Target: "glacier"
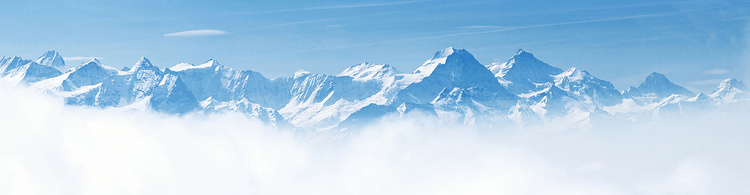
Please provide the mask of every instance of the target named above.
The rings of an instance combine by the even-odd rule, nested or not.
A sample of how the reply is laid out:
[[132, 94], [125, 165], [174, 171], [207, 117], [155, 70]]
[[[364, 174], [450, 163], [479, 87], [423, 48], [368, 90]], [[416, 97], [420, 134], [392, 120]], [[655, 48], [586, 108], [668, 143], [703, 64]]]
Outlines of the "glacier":
[[0, 76], [20, 85], [27, 86], [64, 99], [66, 104], [71, 105], [107, 109], [152, 110], [168, 114], [235, 112], [284, 128], [344, 131], [356, 126], [374, 122], [386, 116], [401, 116], [409, 112], [418, 112], [465, 125], [490, 127], [503, 126], [522, 127], [564, 122], [569, 127], [587, 127], [596, 119], [646, 120], [705, 109], [715, 109], [749, 101], [748, 88], [743, 82], [730, 78], [722, 81], [713, 92], [697, 94], [669, 80], [665, 75], [655, 72], [647, 76], [639, 86], [619, 91], [608, 81], [596, 77], [587, 71], [573, 67], [566, 70], [552, 66], [536, 58], [532, 53], [521, 50], [506, 60], [498, 60], [483, 66], [468, 50], [449, 47], [437, 52], [414, 71], [407, 74], [390, 65], [365, 62], [350, 66], [337, 75], [317, 74], [299, 70], [293, 76], [270, 79], [252, 70], [235, 70], [212, 59], [200, 64], [180, 63], [168, 68], [159, 68], [143, 56], [131, 67], [126, 66], [119, 70], [94, 59], [74, 67], [67, 64], [57, 51], [47, 51], [33, 62], [16, 56], [0, 58]]

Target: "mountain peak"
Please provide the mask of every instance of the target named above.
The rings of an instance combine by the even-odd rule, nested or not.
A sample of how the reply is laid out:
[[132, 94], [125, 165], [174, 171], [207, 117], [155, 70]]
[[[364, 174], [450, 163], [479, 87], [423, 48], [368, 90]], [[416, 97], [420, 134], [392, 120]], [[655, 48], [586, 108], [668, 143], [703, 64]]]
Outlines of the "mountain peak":
[[725, 102], [731, 102], [739, 98], [748, 98], [747, 94], [748, 90], [747, 86], [741, 81], [735, 79], [729, 78], [722, 81], [717, 87], [714, 92], [708, 95], [715, 98], [719, 98]]
[[[456, 49], [452, 47], [448, 47], [435, 53], [433, 57], [415, 70], [414, 74], [417, 74], [425, 76], [430, 74], [439, 64], [447, 64], [450, 58], [452, 61], [459, 62], [455, 64], [475, 64], [476, 60], [473, 55], [464, 49]], [[462, 63], [466, 61], [468, 63]]]
[[647, 76], [645, 82], [648, 83], [655, 83], [662, 82], [671, 83], [667, 78], [666, 76], [660, 73], [654, 72], [653, 72]]
[[433, 101], [441, 92], [445, 88], [451, 89], [456, 88], [466, 89], [473, 88], [477, 90], [485, 90], [489, 93], [494, 93], [497, 98], [507, 100], [515, 98], [498, 81], [494, 76], [491, 71], [477, 61], [472, 54], [463, 49], [456, 49], [449, 47], [436, 53], [434, 57], [415, 70], [414, 74], [416, 79], [408, 79], [411, 83], [398, 94], [398, 101], [417, 103], [428, 103]]
[[459, 51], [452, 47], [448, 47], [435, 53], [435, 54], [431, 59], [431, 60], [435, 60], [443, 58], [446, 58], [451, 55], [455, 52]]
[[726, 90], [734, 88], [737, 89], [744, 91], [747, 91], [748, 89], [746, 85], [741, 81], [731, 78], [727, 78], [721, 82], [717, 88], [717, 92], [719, 90]]
[[513, 57], [511, 57], [511, 60], [515, 60], [517, 61], [521, 60], [534, 61], [539, 61], [533, 54], [522, 49], [519, 49]]
[[210, 59], [205, 62], [205, 63], [198, 65], [198, 67], [210, 67], [219, 66], [220, 64], [219, 62], [213, 59]]
[[348, 76], [352, 77], [356, 79], [369, 79], [387, 77], [402, 73], [400, 71], [393, 67], [387, 64], [376, 64], [369, 62], [364, 62], [359, 64], [354, 65], [346, 69], [336, 76]]
[[56, 51], [52, 50], [46, 52], [35, 61], [38, 64], [52, 67], [57, 68], [65, 67], [65, 63], [62, 57]]
[[581, 70], [575, 67], [572, 67], [560, 74], [555, 76], [556, 77], [564, 77], [568, 79], [570, 80], [568, 81], [575, 81], [584, 79], [586, 77], [591, 77], [590, 73], [584, 70]]
[[695, 96], [695, 94], [687, 89], [679, 85], [673, 83], [664, 75], [660, 73], [654, 72], [647, 76], [644, 82], [640, 84], [637, 88], [639, 90], [627, 90], [623, 95], [628, 98], [638, 98], [642, 99], [647, 103], [651, 103], [670, 96], [672, 95], [676, 95]]
[[139, 65], [138, 64], [146, 66], [152, 66], [151, 62], [145, 57], [141, 57], [137, 63], [135, 64]]
[[216, 60], [210, 59], [205, 62], [201, 64], [197, 65], [195, 65], [188, 63], [180, 63], [170, 68], [169, 69], [173, 71], [181, 71], [191, 69], [195, 69], [210, 68], [218, 66], [221, 66]]
[[[537, 84], [548, 83], [554, 82], [552, 75], [557, 75], [563, 73], [562, 69], [550, 65], [538, 59], [532, 54], [520, 48], [517, 53], [504, 63], [495, 62], [487, 67], [498, 78], [510, 82], [507, 87], [512, 93], [527, 93], [533, 90], [540, 90]], [[571, 73], [576, 73], [574, 68]]]
[[149, 69], [154, 70], [154, 69], [158, 70], [158, 67], [156, 67], [145, 57], [141, 57], [137, 63], [133, 66], [130, 71], [135, 72], [139, 70]]
[[530, 55], [534, 56], [532, 54], [526, 51], [521, 48], [519, 48], [516, 53], [515, 56], [526, 55]]
[[311, 72], [303, 70], [299, 70], [295, 72], [293, 78], [296, 79], [312, 74]]
[[97, 65], [101, 65], [101, 63], [97, 58], [93, 58], [88, 62], [84, 64], [90, 64], [92, 63]]

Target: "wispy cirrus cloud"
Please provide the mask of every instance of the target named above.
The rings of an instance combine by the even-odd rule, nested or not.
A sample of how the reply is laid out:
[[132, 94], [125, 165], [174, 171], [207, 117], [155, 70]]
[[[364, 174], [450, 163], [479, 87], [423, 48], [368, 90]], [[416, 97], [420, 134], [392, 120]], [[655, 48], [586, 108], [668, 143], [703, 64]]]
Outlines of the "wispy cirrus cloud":
[[707, 79], [703, 80], [700, 80], [687, 83], [690, 85], [698, 85], [696, 86], [705, 85], [717, 85], [723, 81], [725, 79]]
[[164, 34], [165, 37], [189, 37], [208, 36], [215, 36], [222, 35], [230, 33], [225, 31], [220, 30], [208, 29], [202, 29], [200, 30], [191, 30], [176, 32]]
[[710, 70], [704, 71], [704, 74], [715, 75], [728, 74], [730, 71], [726, 69], [714, 69]]
[[73, 57], [63, 57], [63, 60], [68, 61], [87, 61], [95, 58], [98, 59], [103, 59], [103, 57], [89, 57], [79, 56], [75, 56]]
[[253, 14], [264, 13], [281, 13], [285, 12], [306, 11], [323, 10], [346, 9], [358, 8], [379, 7], [394, 6], [412, 4], [425, 2], [434, 1], [435, 0], [420, 0], [416, 1], [407, 1], [399, 2], [377, 3], [354, 4], [344, 5], [317, 6], [291, 9], [275, 10], [259, 12], [253, 12]]
[[500, 26], [488, 25], [473, 25], [471, 26], [462, 26], [458, 28], [463, 29], [482, 29], [497, 28], [501, 28]]

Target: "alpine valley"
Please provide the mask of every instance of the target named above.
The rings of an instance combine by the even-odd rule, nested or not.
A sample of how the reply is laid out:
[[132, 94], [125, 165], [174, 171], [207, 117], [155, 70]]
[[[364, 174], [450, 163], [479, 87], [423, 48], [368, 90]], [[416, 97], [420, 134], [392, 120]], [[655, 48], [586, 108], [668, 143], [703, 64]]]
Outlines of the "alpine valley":
[[251, 70], [236, 70], [211, 60], [199, 65], [183, 63], [167, 68], [159, 68], [144, 57], [132, 66], [119, 69], [107, 66], [95, 59], [77, 66], [69, 66], [56, 51], [50, 51], [33, 61], [15, 57], [3, 57], [0, 61], [0, 76], [15, 83], [63, 98], [68, 105], [127, 110], [148, 110], [177, 115], [197, 113], [240, 112], [278, 127], [314, 130], [345, 130], [357, 125], [374, 122], [386, 116], [401, 116], [410, 112], [416, 112], [472, 126], [492, 127], [509, 125], [519, 127], [549, 124], [560, 124], [572, 127], [589, 127], [594, 119], [646, 120], [706, 109], [717, 109], [750, 100], [747, 86], [734, 78], [722, 81], [714, 91], [708, 94], [694, 92], [671, 82], [661, 73], [652, 73], [638, 86], [619, 91], [610, 82], [598, 78], [586, 71], [575, 68], [564, 70], [550, 65], [536, 58], [531, 53], [521, 50], [505, 61], [498, 60], [488, 65], [481, 64], [466, 50], [449, 47], [440, 51], [411, 73], [405, 73], [387, 64], [363, 63], [351, 66], [337, 75], [316, 74], [303, 71], [296, 72], [293, 76], [271, 79]]

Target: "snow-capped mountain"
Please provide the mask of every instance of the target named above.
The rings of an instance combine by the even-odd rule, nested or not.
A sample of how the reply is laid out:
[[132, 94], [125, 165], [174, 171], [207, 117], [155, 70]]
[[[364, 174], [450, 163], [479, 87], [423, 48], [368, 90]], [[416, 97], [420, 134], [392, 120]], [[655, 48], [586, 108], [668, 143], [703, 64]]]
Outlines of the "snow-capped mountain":
[[389, 65], [364, 62], [350, 67], [336, 75], [315, 74], [300, 70], [290, 77], [269, 79], [257, 72], [228, 68], [213, 60], [197, 65], [182, 62], [169, 68], [160, 69], [144, 57], [131, 67], [125, 67], [120, 70], [105, 65], [95, 59], [63, 72], [59, 71], [66, 67], [62, 57], [55, 51], [47, 52], [35, 61], [25, 60], [18, 57], [4, 57], [0, 59], [0, 76], [63, 97], [67, 104], [93, 107], [142, 110], [148, 109], [171, 114], [230, 112], [238, 112], [283, 127], [294, 127], [306, 129], [344, 129], [364, 123], [374, 122], [387, 115], [401, 116], [410, 112], [417, 112], [471, 125], [492, 126], [514, 124], [522, 126], [561, 122], [573, 126], [586, 126], [593, 118], [642, 117], [660, 116], [669, 113], [682, 113], [748, 101], [747, 86], [735, 79], [724, 80], [713, 93], [696, 95], [685, 88], [671, 82], [663, 74], [651, 73], [639, 87], [633, 87], [620, 93], [610, 82], [597, 78], [587, 71], [573, 67], [566, 70], [546, 64], [528, 52], [521, 50], [504, 62], [496, 60], [491, 65], [482, 65], [466, 50], [449, 47], [438, 52], [411, 73], [404, 73]]
[[19, 57], [3, 57], [0, 61], [0, 75], [18, 83], [30, 83], [35, 82], [57, 76], [62, 73], [54, 68], [36, 63], [28, 60], [24, 60]]
[[351, 77], [355, 79], [381, 79], [385, 77], [391, 77], [403, 73], [396, 68], [386, 64], [376, 64], [368, 62], [363, 62], [363, 63], [349, 67], [336, 76], [347, 76]]
[[647, 76], [644, 82], [637, 87], [631, 87], [623, 92], [623, 97], [628, 98], [635, 100], [638, 104], [648, 104], [660, 101], [672, 95], [680, 95], [690, 97], [695, 96], [695, 94], [683, 87], [673, 83], [664, 75], [659, 73], [654, 72]]
[[485, 67], [493, 72], [498, 81], [520, 97], [539, 118], [547, 119], [575, 117], [577, 121], [588, 117], [578, 117], [582, 115], [610, 115], [600, 109], [601, 107], [619, 104], [622, 100], [622, 96], [610, 82], [596, 78], [588, 72], [574, 67], [564, 71], [560, 68], [552, 66], [538, 59], [532, 54], [520, 49], [515, 55], [505, 62], [497, 60]]
[[710, 94], [709, 97], [717, 99], [717, 101], [725, 103], [730, 103], [740, 101], [745, 101], [750, 97], [748, 93], [748, 89], [746, 85], [741, 81], [734, 79], [729, 78], [722, 81], [713, 93]]
[[53, 50], [54, 51], [49, 51], [44, 54], [38, 58], [35, 62], [41, 65], [49, 66], [50, 67], [55, 68], [61, 71], [66, 71], [63, 69], [67, 67], [66, 66], [65, 62], [60, 54]]
[[131, 105], [137, 102], [154, 110], [172, 114], [185, 113], [195, 110], [198, 106], [196, 99], [187, 89], [186, 85], [179, 79], [175, 73], [169, 70], [161, 71], [144, 57], [139, 60], [130, 71], [121, 71], [101, 64], [96, 58], [71, 71], [51, 80], [60, 82], [43, 83], [47, 88], [58, 89], [59, 95], [63, 96], [68, 104], [101, 107], [105, 108], [112, 107], [121, 107]]
[[449, 47], [436, 53], [431, 59], [427, 61], [410, 75], [408, 79], [404, 77], [406, 83], [408, 83], [396, 96], [396, 102], [407, 102], [420, 104], [433, 102], [438, 95], [446, 90], [451, 91], [456, 88], [461, 89], [473, 89], [493, 94], [492, 99], [513, 101], [517, 98], [498, 82], [490, 71], [482, 65], [466, 50]]
[[559, 68], [551, 66], [537, 59], [534, 55], [523, 50], [519, 50], [515, 55], [505, 62], [496, 61], [486, 67], [492, 72], [498, 80], [506, 86], [510, 92], [517, 94], [527, 93], [544, 89], [546, 83], [551, 83], [555, 81], [553, 75], [561, 74], [563, 70]]

